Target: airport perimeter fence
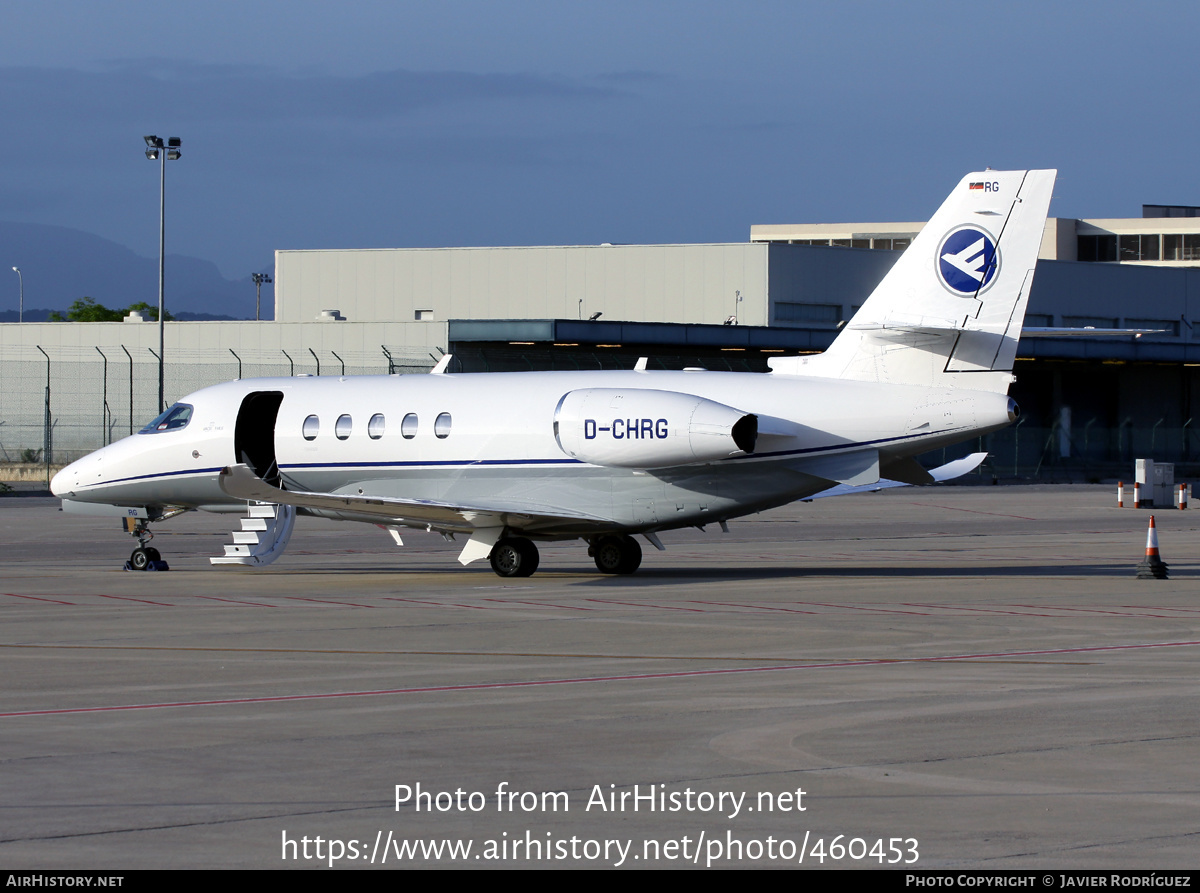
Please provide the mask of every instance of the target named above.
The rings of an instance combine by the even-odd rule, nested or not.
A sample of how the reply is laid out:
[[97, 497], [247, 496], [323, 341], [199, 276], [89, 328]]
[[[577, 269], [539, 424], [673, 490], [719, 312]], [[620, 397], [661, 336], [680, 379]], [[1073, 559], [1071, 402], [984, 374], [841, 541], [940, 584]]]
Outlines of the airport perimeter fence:
[[1200, 475], [1200, 419], [1187, 421], [1182, 425], [1168, 426], [1163, 419], [1148, 425], [1137, 425], [1128, 419], [1113, 427], [1092, 419], [1082, 425], [1065, 428], [1057, 423], [1048, 427], [1029, 424], [1023, 418], [1015, 424], [992, 434], [928, 454], [924, 464], [932, 466], [976, 452], [988, 452], [988, 458], [970, 477], [995, 481], [1019, 479], [1049, 483], [1093, 483], [1112, 478], [1132, 480], [1136, 458], [1147, 458], [1176, 464], [1176, 480]]
[[[61, 465], [137, 431], [158, 414], [158, 355], [145, 348], [6, 348], [0, 367], [0, 462]], [[183, 351], [168, 355], [164, 370], [164, 394], [167, 405], [200, 388], [240, 378], [306, 375], [371, 375], [427, 373], [435, 361], [427, 354], [383, 346], [378, 353], [359, 352], [256, 350], [216, 355], [211, 351]]]
[[[62, 465], [136, 431], [158, 414], [158, 362], [154, 352], [145, 348], [60, 347], [51, 349], [7, 349], [0, 365], [0, 463]], [[1144, 457], [1177, 464], [1176, 479], [1200, 473], [1200, 419], [1169, 427], [1164, 420], [1140, 426], [1127, 419], [1114, 427], [1093, 419], [1065, 430], [1062, 426], [1037, 427], [1024, 418], [1008, 428], [922, 457], [926, 465], [933, 466], [980, 450], [990, 456], [970, 478], [977, 481], [1023, 479], [1051, 482], [1085, 482], [1132, 475], [1134, 459]], [[435, 363], [429, 354], [409, 348], [381, 346], [378, 353], [358, 352], [258, 350], [214, 355], [212, 351], [181, 351], [169, 356], [164, 372], [167, 405], [202, 387], [240, 378], [306, 375], [366, 375], [427, 373]]]

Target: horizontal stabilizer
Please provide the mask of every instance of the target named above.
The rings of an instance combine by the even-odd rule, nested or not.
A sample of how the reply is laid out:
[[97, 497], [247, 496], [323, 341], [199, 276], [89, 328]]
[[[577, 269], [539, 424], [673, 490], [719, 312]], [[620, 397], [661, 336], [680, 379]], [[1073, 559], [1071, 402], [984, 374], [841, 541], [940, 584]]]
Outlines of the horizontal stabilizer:
[[1078, 337], [1112, 337], [1127, 336], [1138, 337], [1148, 334], [1176, 334], [1170, 329], [1117, 328], [1071, 327], [1024, 327], [1021, 331], [1021, 338]]

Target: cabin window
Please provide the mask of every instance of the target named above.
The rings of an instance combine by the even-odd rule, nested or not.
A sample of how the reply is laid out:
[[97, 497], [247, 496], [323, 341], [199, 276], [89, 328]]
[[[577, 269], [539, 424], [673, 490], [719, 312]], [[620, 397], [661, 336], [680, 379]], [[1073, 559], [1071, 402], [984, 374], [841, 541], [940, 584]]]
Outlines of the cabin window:
[[376, 413], [369, 420], [367, 432], [370, 439], [378, 440], [382, 437], [385, 431], [385, 415]]
[[436, 417], [434, 428], [435, 436], [440, 439], [444, 439], [448, 437], [450, 433], [452, 422], [451, 414], [443, 412]]
[[340, 415], [335, 424], [335, 435], [337, 439], [342, 440], [348, 439], [352, 430], [352, 420], [351, 416], [347, 414]]
[[319, 431], [319, 418], [315, 415], [309, 415], [304, 421], [302, 427], [302, 432], [303, 438], [307, 441], [314, 441]]
[[418, 428], [418, 416], [414, 413], [409, 413], [404, 416], [401, 426], [401, 435], [406, 439], [412, 439], [416, 435]]
[[192, 416], [193, 407], [185, 404], [174, 404], [139, 431], [140, 434], [149, 434], [177, 430], [187, 426]]

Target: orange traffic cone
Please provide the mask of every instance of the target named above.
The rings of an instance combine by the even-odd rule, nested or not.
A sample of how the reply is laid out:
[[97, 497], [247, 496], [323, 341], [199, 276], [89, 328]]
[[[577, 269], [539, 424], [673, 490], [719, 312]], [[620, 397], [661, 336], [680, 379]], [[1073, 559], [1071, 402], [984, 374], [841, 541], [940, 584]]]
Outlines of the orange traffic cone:
[[1155, 523], [1154, 516], [1150, 516], [1145, 558], [1137, 567], [1137, 579], [1168, 579], [1168, 565], [1161, 560]]

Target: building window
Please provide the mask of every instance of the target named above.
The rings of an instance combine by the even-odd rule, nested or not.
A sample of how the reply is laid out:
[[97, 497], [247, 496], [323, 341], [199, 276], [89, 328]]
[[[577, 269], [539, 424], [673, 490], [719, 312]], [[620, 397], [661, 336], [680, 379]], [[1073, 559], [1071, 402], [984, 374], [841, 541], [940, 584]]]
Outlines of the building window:
[[444, 439], [449, 436], [452, 424], [452, 418], [450, 414], [443, 412], [436, 417], [434, 431], [436, 437], [440, 439]]
[[1077, 257], [1078, 261], [1099, 262], [1112, 262], [1117, 260], [1117, 240], [1115, 235], [1079, 235], [1077, 239]]
[[335, 424], [335, 435], [338, 440], [347, 440], [351, 434], [352, 428], [352, 418], [347, 413], [339, 416]]
[[1160, 238], [1158, 234], [1119, 235], [1119, 260], [1124, 261], [1156, 261], [1160, 260], [1159, 246]]
[[1194, 206], [1143, 205], [1143, 218], [1159, 218], [1168, 217], [1172, 218], [1187, 217], [1200, 217], [1200, 207]]
[[1163, 260], [1172, 261], [1191, 261], [1200, 260], [1200, 234], [1164, 234], [1163, 239]]
[[367, 431], [369, 438], [375, 440], [381, 439], [385, 431], [385, 416], [377, 413], [372, 416], [369, 421]]
[[401, 434], [404, 439], [413, 439], [417, 433], [418, 427], [418, 416], [414, 413], [409, 413], [404, 416], [401, 426]]
[[302, 432], [303, 438], [307, 441], [314, 441], [319, 431], [319, 418], [315, 415], [309, 415], [304, 421], [302, 427]]

